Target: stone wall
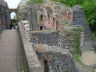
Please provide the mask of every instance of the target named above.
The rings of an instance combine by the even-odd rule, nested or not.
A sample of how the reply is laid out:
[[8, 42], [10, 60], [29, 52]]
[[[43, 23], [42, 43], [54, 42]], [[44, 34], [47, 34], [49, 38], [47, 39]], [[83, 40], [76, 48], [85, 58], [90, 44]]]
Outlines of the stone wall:
[[[77, 32], [79, 37], [81, 38], [80, 35], [83, 30], [81, 31], [79, 31], [79, 27], [75, 27], [76, 26], [70, 27], [72, 26], [68, 26], [68, 27], [65, 28], [67, 29], [63, 29], [62, 32], [58, 32], [54, 31], [56, 32], [51, 32], [51, 30], [48, 31], [48, 30], [44, 32], [45, 31], [32, 31], [31, 36], [30, 35], [31, 39], [31, 40], [33, 43], [40, 44], [47, 44], [49, 46], [57, 46], [59, 48], [67, 49], [71, 49], [72, 51], [73, 47], [72, 49], [72, 44], [74, 41], [75, 43], [74, 38], [72, 34], [74, 34], [74, 32]], [[75, 30], [73, 33], [72, 29], [74, 29], [74, 27], [78, 30]], [[81, 40], [77, 41], [80, 42], [80, 41]], [[82, 28], [83, 28], [83, 27], [82, 26]], [[51, 33], [48, 33], [49, 32]]]
[[[35, 37], [36, 39], [34, 40], [34, 38], [31, 39], [34, 40], [34, 42], [39, 44], [40, 43], [40, 44], [48, 44], [49, 46], [57, 46], [58, 45], [58, 32], [52, 32], [52, 33], [38, 33], [38, 32], [37, 33], [32, 33], [32, 37]], [[36, 42], [35, 41], [36, 41]]]
[[20, 48], [18, 49], [19, 55], [18, 53], [19, 57], [18, 55], [19, 59], [20, 69], [20, 72], [24, 71], [29, 72], [29, 69], [27, 60], [26, 55], [24, 49], [24, 47], [21, 35], [20, 30], [18, 27], [17, 32], [18, 30], [18, 35], [20, 43]]
[[[45, 3], [41, 5], [40, 6], [40, 7], [38, 11], [37, 15], [39, 19], [38, 20], [38, 24], [42, 26], [43, 26], [44, 29], [56, 30], [61, 31], [63, 30], [64, 26], [68, 26], [72, 24], [73, 14], [72, 9], [71, 8], [67, 6], [62, 4], [63, 3], [55, 2], [47, 2], [49, 3]], [[42, 19], [39, 18], [43, 17], [42, 18]]]
[[[20, 38], [21, 42], [21, 43], [23, 47], [21, 49], [21, 53], [22, 53], [20, 57], [21, 57], [22, 60], [21, 63], [24, 62], [22, 65], [22, 66], [26, 66], [22, 68], [26, 71], [24, 72], [43, 72], [42, 69], [41, 65], [39, 61], [35, 52], [32, 47], [32, 43], [27, 40], [26, 33], [24, 30], [23, 26], [19, 23], [19, 28], [18, 33], [19, 31], [19, 37], [22, 37]], [[26, 70], [24, 69], [27, 68]], [[23, 55], [22, 56], [22, 54], [23, 54]], [[24, 59], [24, 60], [23, 61], [23, 59]]]
[[[10, 24], [10, 16], [9, 9], [6, 2], [2, 0], [3, 1], [0, 0], [0, 29], [4, 29], [9, 28]], [[2, 4], [1, 5], [1, 3], [2, 3]]]
[[72, 58], [69, 56], [65, 55], [61, 55], [57, 54], [56, 56], [56, 54], [52, 56], [51, 62], [52, 66], [51, 64], [52, 70], [54, 72], [80, 72], [76, 69], [75, 64], [76, 63], [74, 63]]
[[68, 49], [72, 48], [72, 41], [73, 43], [72, 37], [72, 33], [68, 32], [64, 33], [66, 34], [59, 34], [59, 38], [58, 36], [59, 41], [57, 42], [60, 42], [62, 48], [64, 48]]
[[76, 5], [78, 6], [73, 7], [73, 24], [71, 25], [80, 25], [84, 27], [84, 32], [83, 37], [82, 46], [81, 50], [84, 51], [90, 50], [89, 51], [94, 49], [91, 48], [94, 48], [94, 41], [93, 43], [94, 39], [94, 36], [92, 36], [91, 30], [89, 25], [86, 19], [83, 9], [80, 5]]
[[18, 19], [21, 20], [28, 20], [30, 23], [31, 30], [38, 30], [39, 29], [39, 25], [37, 23], [37, 13], [39, 6], [39, 5], [31, 3], [28, 2], [26, 5], [18, 7]]
[[85, 34], [89, 35], [91, 32], [90, 28], [87, 21], [85, 16], [84, 13], [84, 12], [81, 6], [77, 5], [78, 6], [73, 7], [73, 25], [82, 25], [84, 27], [85, 31], [84, 30]]
[[37, 53], [37, 54], [39, 58], [44, 58], [42, 59], [47, 60], [49, 69], [49, 72], [79, 72], [77, 68], [76, 67], [75, 62], [73, 60], [70, 56], [65, 54], [66, 55], [64, 55], [60, 53], [59, 53], [55, 52], [57, 53], [53, 52], [47, 52], [45, 53]]
[[7, 5], [7, 4], [4, 0], [0, 0], [0, 5], [4, 6], [5, 8]]
[[[50, 72], [52, 71], [55, 72], [78, 72], [77, 67], [76, 69], [75, 63], [72, 58], [73, 56], [76, 59], [78, 59], [81, 53], [81, 50], [86, 50], [84, 49], [88, 50], [88, 48], [92, 48], [90, 50], [93, 48], [89, 46], [93, 46], [93, 44], [91, 44], [89, 39], [90, 39], [91, 36], [90, 35], [91, 33], [90, 28], [88, 24], [84, 15], [84, 13], [82, 9], [79, 5], [75, 7], [72, 9], [68, 8], [64, 7], [65, 6], [59, 3], [56, 3], [57, 12], [55, 14], [54, 11], [53, 9], [50, 10], [53, 10], [51, 15], [50, 17], [50, 14], [48, 19], [46, 19], [46, 16], [44, 14], [49, 14], [49, 13], [50, 9], [48, 9], [49, 11], [47, 12], [46, 13], [47, 9], [48, 7], [52, 8], [48, 5], [46, 9], [46, 5], [43, 10], [46, 10], [45, 12], [42, 12], [42, 10], [40, 10], [41, 14], [43, 13], [44, 17], [45, 17], [44, 20], [48, 22], [47, 24], [45, 23], [46, 27], [50, 27], [49, 29], [45, 28], [42, 30], [39, 29], [40, 25], [44, 26], [43, 21], [41, 23], [37, 23], [37, 12], [39, 7], [38, 6], [34, 4], [33, 5], [31, 4], [25, 6], [23, 10], [21, 9], [22, 11], [19, 13], [24, 14], [20, 16], [22, 17], [24, 16], [27, 21], [28, 19], [31, 23], [31, 28], [32, 30], [30, 34], [31, 41], [33, 44], [33, 48], [36, 45], [38, 45], [39, 49], [36, 51], [39, 52], [38, 50], [40, 49], [41, 51], [41, 55], [45, 56], [46, 58], [47, 56], [51, 57], [50, 62], [51, 62], [51, 66], [49, 63], [49, 66]], [[55, 16], [57, 20], [57, 23], [55, 24], [59, 24], [58, 26], [58, 30], [56, 30], [51, 29], [51, 27], [53, 23], [51, 20], [52, 23], [50, 23], [51, 16], [52, 16], [53, 19], [54, 15], [54, 14], [58, 15], [59, 16]], [[64, 50], [65, 49], [69, 51], [68, 55], [66, 54], [61, 55], [59, 50], [58, 49]], [[47, 51], [43, 51], [43, 47], [47, 49]], [[55, 51], [52, 51], [50, 48], [54, 48], [55, 49]], [[82, 31], [84, 34], [84, 36], [82, 35], [81, 34]], [[82, 25], [84, 28], [84, 33], [82, 27]], [[26, 42], [25, 43], [26, 47], [27, 46], [30, 47], [27, 45], [26, 44]], [[56, 49], [57, 51], [58, 50], [59, 53], [56, 52]], [[55, 31], [53, 32], [51, 32], [51, 30]], [[58, 8], [58, 7], [60, 7], [63, 9]], [[38, 55], [37, 53], [38, 57], [41, 57]], [[47, 61], [50, 59], [46, 59]], [[50, 51], [51, 51], [51, 53], [49, 52]], [[76, 61], [79, 62], [81, 61]], [[68, 9], [68, 11], [66, 10]], [[61, 6], [58, 6], [59, 5]], [[61, 10], [61, 13], [60, 11]], [[65, 11], [62, 11], [63, 10]], [[57, 49], [56, 48], [59, 48]], [[49, 49], [51, 50], [49, 50], [48, 49]], [[45, 52], [47, 53], [44, 53]]]

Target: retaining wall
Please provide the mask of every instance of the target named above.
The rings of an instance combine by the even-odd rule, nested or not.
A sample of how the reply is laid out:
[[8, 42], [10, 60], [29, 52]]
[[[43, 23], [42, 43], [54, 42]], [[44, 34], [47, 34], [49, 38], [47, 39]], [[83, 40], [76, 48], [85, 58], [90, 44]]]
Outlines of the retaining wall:
[[20, 23], [19, 26], [18, 32], [21, 43], [21, 47], [20, 52], [21, 56], [20, 54], [21, 64], [21, 69], [25, 71], [23, 72], [42, 72], [42, 69], [37, 56], [34, 50], [33, 50], [31, 42], [30, 43], [26, 37], [26, 34], [22, 25]]

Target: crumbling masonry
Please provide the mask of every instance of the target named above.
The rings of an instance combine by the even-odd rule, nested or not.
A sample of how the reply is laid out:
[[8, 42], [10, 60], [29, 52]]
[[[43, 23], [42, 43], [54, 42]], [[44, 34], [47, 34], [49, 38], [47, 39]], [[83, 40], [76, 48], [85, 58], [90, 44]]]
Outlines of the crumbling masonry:
[[[86, 20], [85, 19], [84, 13], [81, 7], [78, 5], [72, 8], [69, 7], [58, 2], [49, 2], [41, 5], [31, 4], [29, 3], [22, 7], [22, 6], [18, 8], [19, 12], [18, 15], [19, 15], [21, 20], [28, 20], [30, 23], [31, 30], [30, 35], [31, 33], [30, 39], [31, 37], [31, 42], [34, 44], [32, 45], [38, 56], [39, 61], [40, 59], [41, 64], [45, 66], [45, 68], [44, 68], [46, 72], [79, 72], [79, 70], [76, 64], [79, 63], [78, 58], [80, 57], [81, 53], [81, 51], [86, 50], [87, 46], [85, 48], [84, 46], [86, 43], [92, 41], [91, 38], [91, 32]], [[92, 47], [89, 47], [89, 50], [92, 50]], [[82, 34], [84, 37], [83, 41], [82, 39]]]
[[6, 2], [4, 0], [0, 0], [0, 29], [4, 29], [9, 28], [10, 22], [10, 14], [9, 9]]

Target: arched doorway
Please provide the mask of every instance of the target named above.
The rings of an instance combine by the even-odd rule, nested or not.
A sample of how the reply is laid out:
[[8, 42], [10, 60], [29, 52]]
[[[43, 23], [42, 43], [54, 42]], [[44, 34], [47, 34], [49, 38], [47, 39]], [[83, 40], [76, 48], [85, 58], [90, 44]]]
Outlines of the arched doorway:
[[12, 12], [10, 13], [11, 19], [17, 19], [17, 16], [15, 12]]
[[16, 25], [17, 27], [17, 16], [16, 12], [11, 12], [10, 15], [11, 21], [10, 28], [14, 27], [14, 29]]

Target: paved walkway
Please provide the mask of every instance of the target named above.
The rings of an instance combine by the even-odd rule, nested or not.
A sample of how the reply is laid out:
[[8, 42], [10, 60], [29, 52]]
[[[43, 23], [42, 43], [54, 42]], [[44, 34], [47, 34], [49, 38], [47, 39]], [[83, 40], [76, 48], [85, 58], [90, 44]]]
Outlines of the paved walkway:
[[19, 72], [19, 68], [18, 70], [19, 66], [18, 68], [19, 64], [18, 55], [17, 56], [18, 52], [18, 47], [19, 49], [18, 41], [19, 43], [17, 34], [16, 30], [6, 30], [4, 31], [3, 32], [0, 37], [0, 72]]

